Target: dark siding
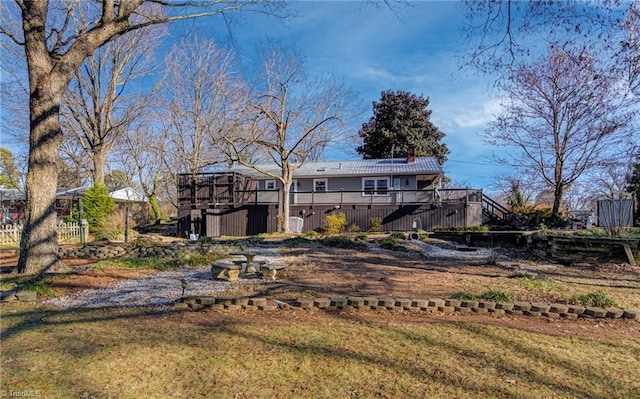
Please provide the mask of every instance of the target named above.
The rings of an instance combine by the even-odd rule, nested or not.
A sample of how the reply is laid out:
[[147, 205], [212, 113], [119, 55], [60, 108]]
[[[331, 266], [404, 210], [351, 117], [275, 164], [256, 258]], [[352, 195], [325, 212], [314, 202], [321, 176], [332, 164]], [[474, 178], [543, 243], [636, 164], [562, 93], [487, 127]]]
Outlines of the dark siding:
[[[292, 205], [290, 211], [291, 216], [303, 217], [303, 232], [321, 227], [327, 215], [337, 211], [343, 211], [347, 218], [348, 226], [356, 225], [360, 231], [368, 231], [371, 218], [376, 217], [382, 219], [382, 229], [386, 231], [411, 231], [414, 227], [432, 232], [435, 227], [461, 227], [478, 225], [481, 217], [481, 204], [447, 204], [440, 207], [421, 205], [387, 206], [371, 206], [355, 205], [345, 206], [337, 210], [332, 206], [326, 206]], [[190, 232], [198, 232], [202, 235], [213, 237], [222, 236], [249, 236], [264, 233], [274, 233], [277, 229], [278, 206], [272, 205], [246, 205], [238, 207], [183, 210], [179, 212], [178, 232], [181, 236], [185, 236]]]
[[[327, 215], [337, 211], [343, 211], [347, 218], [348, 226], [357, 226], [360, 231], [368, 231], [371, 218], [376, 217], [382, 219], [382, 229], [386, 231], [409, 231], [415, 228], [431, 231], [436, 227], [463, 227], [477, 224], [481, 214], [481, 207], [474, 204], [449, 204], [441, 207], [413, 205], [397, 206], [364, 206], [358, 205], [346, 206], [338, 210], [330, 206], [291, 206], [291, 216], [303, 217], [303, 232], [321, 227]], [[278, 206], [274, 205], [247, 205], [239, 207], [232, 207], [224, 209], [188, 210], [179, 212], [178, 232], [182, 237], [193, 231], [203, 235], [212, 237], [223, 236], [249, 236], [264, 233], [274, 233], [277, 229]]]

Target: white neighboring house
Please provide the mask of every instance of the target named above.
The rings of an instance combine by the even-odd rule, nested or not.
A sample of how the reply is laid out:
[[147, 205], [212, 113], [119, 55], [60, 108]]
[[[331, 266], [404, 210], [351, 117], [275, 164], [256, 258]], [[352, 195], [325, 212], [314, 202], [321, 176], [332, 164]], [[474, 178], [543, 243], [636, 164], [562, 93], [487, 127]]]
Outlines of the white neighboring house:
[[[148, 199], [141, 193], [130, 187], [125, 187], [110, 192], [110, 196], [114, 199], [117, 207], [124, 209], [129, 206], [132, 211], [133, 216], [138, 224], [147, 224], [149, 219], [148, 204]], [[2, 217], [13, 222], [19, 222], [25, 217], [25, 202], [26, 198], [24, 192], [14, 189], [0, 188], [0, 199], [2, 203]], [[56, 191], [56, 210], [59, 217], [63, 217], [68, 216], [73, 208], [74, 201], [84, 196], [89, 187], [77, 187], [75, 188], [61, 188]]]
[[110, 196], [118, 203], [148, 203], [148, 198], [143, 194], [137, 191], [130, 187], [126, 187], [110, 192]]
[[[137, 224], [148, 224], [149, 220], [149, 205], [148, 200], [145, 195], [130, 187], [126, 187], [110, 191], [110, 196], [113, 198], [117, 208], [124, 211], [128, 206], [133, 217]], [[59, 189], [56, 195], [57, 204], [56, 206], [59, 216], [67, 216], [73, 207], [74, 201], [83, 196], [89, 188], [87, 187], [80, 187], [68, 189]]]

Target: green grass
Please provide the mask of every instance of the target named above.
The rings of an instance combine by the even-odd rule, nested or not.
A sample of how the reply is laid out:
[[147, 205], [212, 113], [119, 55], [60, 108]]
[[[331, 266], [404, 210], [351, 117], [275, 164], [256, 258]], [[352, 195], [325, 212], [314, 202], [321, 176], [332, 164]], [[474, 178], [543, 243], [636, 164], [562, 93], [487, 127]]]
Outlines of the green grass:
[[482, 299], [495, 302], [507, 302], [511, 301], [511, 296], [503, 291], [497, 290], [491, 290], [486, 292], [481, 295], [476, 295], [466, 292], [461, 291], [455, 293], [451, 295], [451, 299], [466, 300], [473, 300]]
[[601, 307], [603, 308], [616, 306], [616, 302], [604, 291], [597, 291], [584, 294], [576, 295], [570, 299], [572, 303], [578, 303], [588, 307], [590, 306]]
[[151, 257], [139, 258], [121, 258], [97, 261], [93, 266], [93, 270], [116, 269], [149, 269], [161, 271], [171, 270], [181, 266], [198, 267], [206, 265], [211, 263], [220, 257], [218, 254], [203, 254], [180, 259], [166, 258]]
[[527, 290], [541, 294], [546, 294], [563, 293], [567, 292], [567, 287], [551, 279], [546, 278], [542, 276], [537, 277], [524, 279], [521, 283], [521, 286]]
[[61, 273], [45, 275], [15, 275], [3, 277], [0, 283], [1, 290], [8, 290], [15, 289], [27, 291], [33, 291], [37, 293], [39, 297], [50, 297], [55, 295], [51, 287], [52, 283], [59, 280], [63, 280], [70, 276], [75, 275], [75, 272], [70, 272], [66, 273]]
[[526, 272], [516, 272], [509, 275], [509, 278], [517, 278], [532, 279], [535, 277], [531, 274]]
[[584, 326], [577, 323], [564, 323], [561, 334], [549, 334], [499, 324], [439, 318], [391, 317], [370, 318], [354, 315], [276, 311], [272, 314], [199, 312], [155, 313], [144, 309], [69, 311], [54, 311], [4, 308], [3, 312], [0, 381], [0, 392], [38, 391], [45, 398], [239, 398], [514, 398], [631, 398], [640, 395], [640, 384], [637, 378], [637, 355], [640, 351], [639, 335], [590, 338], [584, 335]]

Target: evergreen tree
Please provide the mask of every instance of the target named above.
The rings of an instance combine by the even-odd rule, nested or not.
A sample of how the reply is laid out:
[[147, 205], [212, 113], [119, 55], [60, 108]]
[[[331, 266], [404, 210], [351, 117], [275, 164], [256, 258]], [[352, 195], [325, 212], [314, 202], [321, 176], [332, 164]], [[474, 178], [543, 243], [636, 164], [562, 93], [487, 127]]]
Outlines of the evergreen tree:
[[90, 231], [93, 232], [101, 232], [104, 227], [104, 222], [107, 216], [114, 212], [116, 208], [114, 200], [109, 194], [108, 188], [104, 185], [97, 185], [87, 190], [83, 199], [84, 217], [88, 220]]
[[430, 120], [431, 112], [428, 108], [429, 99], [404, 91], [382, 91], [381, 100], [373, 102], [373, 117], [366, 123], [362, 127], [358, 134], [363, 140], [363, 145], [357, 148], [357, 152], [362, 155], [364, 159], [383, 159], [397, 156], [403, 156], [408, 153], [409, 146], [414, 146], [414, 156], [434, 156], [442, 165], [447, 159], [447, 155], [450, 151], [445, 144], [441, 142], [445, 135]]

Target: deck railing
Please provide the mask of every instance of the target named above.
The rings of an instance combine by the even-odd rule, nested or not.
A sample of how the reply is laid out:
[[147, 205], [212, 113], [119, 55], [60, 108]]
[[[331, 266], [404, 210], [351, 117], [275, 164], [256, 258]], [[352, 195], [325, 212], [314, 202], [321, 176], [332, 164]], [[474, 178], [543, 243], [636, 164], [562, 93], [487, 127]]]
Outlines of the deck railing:
[[[326, 205], [351, 205], [396, 204], [400, 205], [407, 204], [432, 204], [436, 206], [454, 203], [482, 203], [482, 190], [476, 189], [452, 189], [432, 190], [407, 190], [365, 191], [353, 191], [343, 190], [319, 192], [307, 191], [292, 191], [289, 195], [291, 204]], [[250, 190], [241, 192], [247, 204], [271, 204], [279, 202], [282, 194], [280, 190]]]

